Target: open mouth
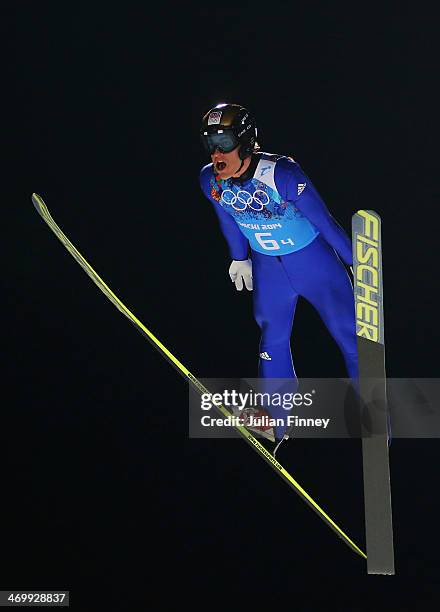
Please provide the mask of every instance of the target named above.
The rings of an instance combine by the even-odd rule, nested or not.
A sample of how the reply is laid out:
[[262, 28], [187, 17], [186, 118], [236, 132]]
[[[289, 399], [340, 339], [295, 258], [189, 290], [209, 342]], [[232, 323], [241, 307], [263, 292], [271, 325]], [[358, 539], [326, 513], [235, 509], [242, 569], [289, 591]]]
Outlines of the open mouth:
[[221, 171], [225, 169], [226, 165], [226, 163], [222, 161], [218, 161], [217, 163], [216, 161], [216, 169], [217, 171]]

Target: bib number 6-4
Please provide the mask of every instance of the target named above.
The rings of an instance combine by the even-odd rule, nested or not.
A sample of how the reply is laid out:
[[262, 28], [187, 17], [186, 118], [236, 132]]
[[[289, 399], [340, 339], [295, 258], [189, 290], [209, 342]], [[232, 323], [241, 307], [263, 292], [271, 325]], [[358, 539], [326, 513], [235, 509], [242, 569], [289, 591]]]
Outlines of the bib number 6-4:
[[[262, 233], [255, 233], [255, 237], [259, 244], [266, 250], [277, 250], [281, 249], [279, 243], [274, 239], [262, 238], [268, 236], [272, 236], [271, 232], [264, 232]], [[281, 240], [280, 242], [285, 245], [287, 244], [294, 245], [294, 241], [290, 238], [286, 240]]]

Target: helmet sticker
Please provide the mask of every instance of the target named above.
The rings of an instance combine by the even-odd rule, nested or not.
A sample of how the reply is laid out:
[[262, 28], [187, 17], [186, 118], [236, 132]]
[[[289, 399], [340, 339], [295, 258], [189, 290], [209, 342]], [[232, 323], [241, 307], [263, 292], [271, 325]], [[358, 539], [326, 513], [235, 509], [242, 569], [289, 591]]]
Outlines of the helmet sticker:
[[207, 125], [208, 123], [208, 127], [209, 125], [220, 124], [221, 117], [222, 115], [222, 111], [214, 111], [209, 114]]

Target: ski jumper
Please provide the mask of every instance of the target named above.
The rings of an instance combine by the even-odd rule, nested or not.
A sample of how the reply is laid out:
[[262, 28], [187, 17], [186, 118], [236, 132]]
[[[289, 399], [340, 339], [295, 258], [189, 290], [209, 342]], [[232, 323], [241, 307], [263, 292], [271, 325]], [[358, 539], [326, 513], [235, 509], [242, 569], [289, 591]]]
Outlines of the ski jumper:
[[353, 290], [349, 276], [343, 264], [352, 265], [351, 240], [330, 214], [325, 204], [299, 164], [289, 157], [265, 153], [254, 153], [248, 170], [238, 179], [219, 180], [214, 173], [212, 164], [205, 165], [200, 174], [200, 183], [203, 192], [213, 205], [233, 260], [247, 260], [250, 246], [253, 269], [254, 289], [253, 294], [254, 314], [261, 331], [259, 369], [259, 376], [266, 378], [296, 378], [290, 347], [290, 340], [296, 304], [300, 295], [315, 307], [342, 352], [349, 377], [355, 379], [358, 375], [358, 367]]

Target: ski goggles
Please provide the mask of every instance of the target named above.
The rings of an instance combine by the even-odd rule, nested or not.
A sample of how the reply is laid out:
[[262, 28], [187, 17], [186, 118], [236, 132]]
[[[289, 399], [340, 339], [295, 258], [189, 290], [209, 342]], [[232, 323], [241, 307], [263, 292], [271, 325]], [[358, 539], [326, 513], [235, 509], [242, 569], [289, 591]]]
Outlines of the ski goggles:
[[227, 130], [223, 131], [221, 130], [217, 132], [210, 134], [206, 132], [202, 134], [202, 140], [205, 148], [208, 153], [211, 154], [217, 149], [222, 153], [228, 153], [234, 150], [239, 145], [239, 141], [235, 135], [231, 130]]

